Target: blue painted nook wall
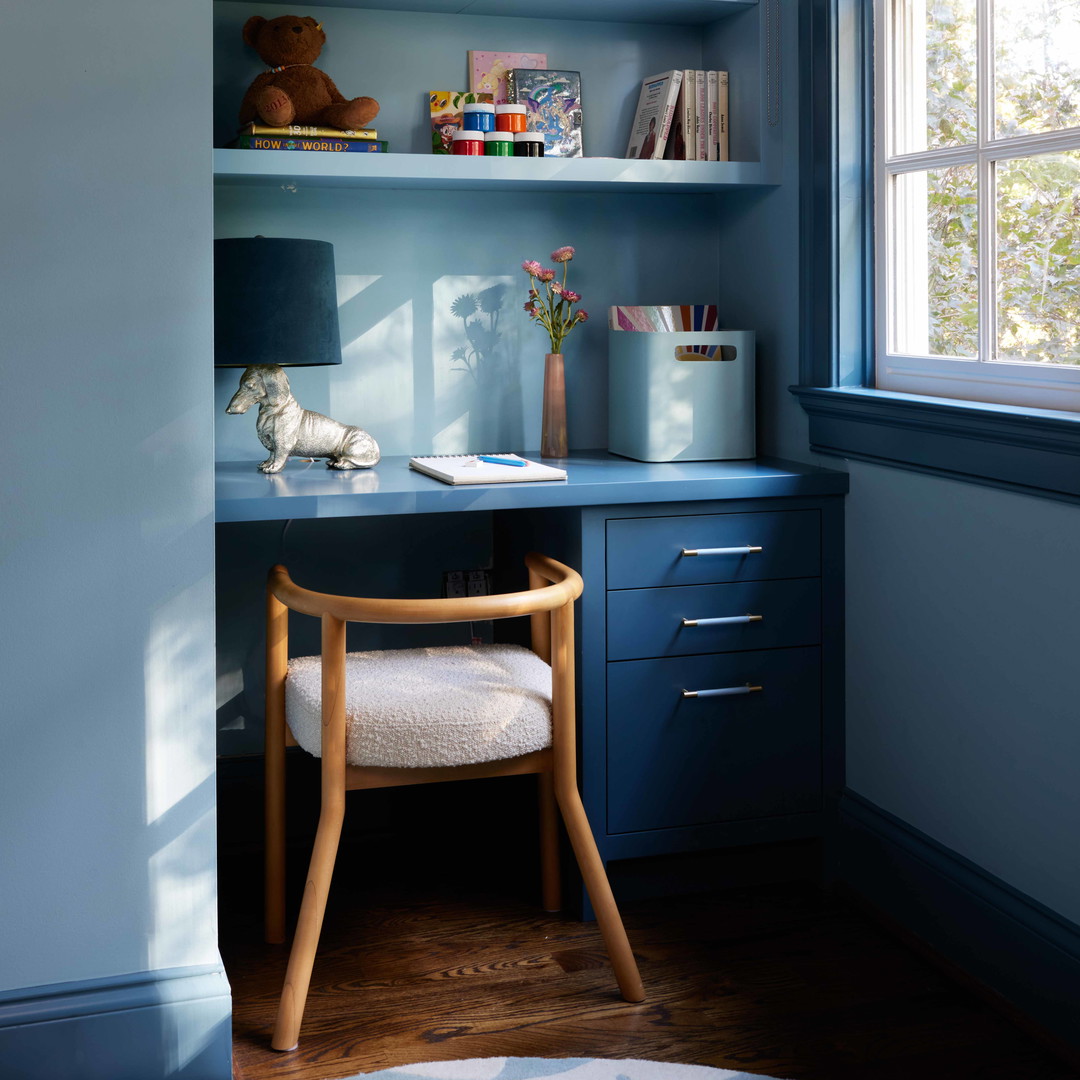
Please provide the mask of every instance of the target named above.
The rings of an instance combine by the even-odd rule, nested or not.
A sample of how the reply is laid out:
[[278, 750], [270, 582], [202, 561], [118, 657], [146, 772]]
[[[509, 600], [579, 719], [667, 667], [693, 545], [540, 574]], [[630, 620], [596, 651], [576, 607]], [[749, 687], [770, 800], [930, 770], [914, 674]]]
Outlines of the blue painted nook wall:
[[[747, 193], [412, 190], [218, 182], [215, 197], [215, 235], [222, 237], [264, 235], [330, 240], [336, 251], [343, 364], [288, 372], [300, 404], [371, 430], [385, 455], [538, 448], [546, 335], [522, 311], [529, 281], [519, 264], [567, 243], [577, 248], [569, 277], [591, 319], [565, 340], [569, 438], [572, 449], [607, 446], [607, 309], [612, 304], [722, 302], [722, 324], [758, 330], [759, 380], [769, 400], [786, 397], [785, 353], [797, 350], [797, 304], [777, 304], [777, 297], [797, 287], [798, 194], [796, 65], [784, 62], [780, 131], [791, 141], [781, 184]], [[550, 66], [582, 71], [585, 155], [623, 158], [642, 77], [671, 68], [729, 66], [733, 75], [732, 158], [758, 160], [757, 8], [730, 4], [714, 26], [470, 16], [328, 7], [304, 9], [323, 22], [329, 39], [318, 62], [346, 94], [370, 93], [382, 102], [374, 125], [394, 150], [430, 156], [428, 90], [467, 88], [469, 48], [546, 51]], [[262, 747], [261, 597], [266, 565], [280, 558], [295, 569], [297, 580], [313, 580], [334, 556], [343, 588], [388, 590], [399, 575], [394, 561], [407, 550], [413, 573], [398, 585], [421, 595], [438, 595], [444, 570], [486, 566], [491, 560], [490, 522], [485, 520], [430, 549], [414, 521], [377, 520], [219, 529], [218, 694], [220, 753], [258, 753]], [[215, 4], [215, 145], [230, 141], [244, 89], [263, 66], [240, 36], [250, 15], [272, 17], [292, 9], [226, 1]], [[241, 372], [222, 368], [214, 376], [217, 460], [257, 462], [266, 456], [255, 435], [255, 417], [223, 414]], [[476, 343], [473, 321], [481, 322], [479, 371], [468, 371], [460, 356]], [[783, 57], [795, 57], [796, 23], [783, 20]]]
[[[160, 1026], [141, 1072], [117, 1065], [112, 1076], [182, 1076], [228, 1077], [229, 1000], [216, 942], [212, 376], [209, 6], [201, 0], [149, 5], [138, 0], [102, 0], [86, 8], [57, 0], [5, 5], [5, 33], [19, 46], [8, 50], [0, 78], [19, 123], [18, 149], [5, 154], [0, 304], [4, 396], [0, 549], [2, 732], [0, 736], [0, 1075], [97, 1077], [100, 1062], [124, 1057], [116, 987], [126, 985]], [[62, 987], [70, 1031], [91, 1020], [97, 1002], [109, 1000], [116, 1046], [57, 1068], [40, 1055], [20, 1052], [20, 1024], [44, 1032]], [[172, 987], [185, 982], [187, 1002], [165, 1020], [157, 976], [167, 970]], [[214, 984], [208, 1007], [194, 1007], [196, 991], [184, 973]], [[96, 122], [73, 123], [79, 108]]]
[[[519, 266], [525, 258], [546, 262], [552, 249], [567, 243], [578, 249], [569, 277], [591, 318], [565, 340], [570, 443], [578, 448], [606, 446], [607, 308], [614, 303], [715, 303], [722, 248], [715, 195], [605, 195], [491, 191], [406, 191], [317, 187], [299, 182], [293, 187], [218, 185], [214, 223], [217, 236], [296, 236], [329, 240], [335, 245], [344, 364], [289, 373], [301, 404], [371, 429], [385, 455], [538, 447], [540, 394], [547, 337], [522, 311], [529, 280]], [[658, 70], [704, 64], [701, 27], [448, 15], [328, 7], [308, 9], [325, 24], [328, 40], [318, 62], [347, 94], [369, 93], [382, 103], [374, 125], [394, 151], [431, 156], [428, 90], [468, 88], [468, 49], [516, 49], [548, 53], [550, 66], [582, 71], [585, 154], [623, 158], [641, 78]], [[263, 66], [241, 37], [242, 25], [253, 13], [273, 17], [290, 8], [224, 2], [215, 5], [215, 129], [217, 146], [230, 140], [245, 87]], [[217, 373], [217, 458], [236, 461], [260, 454], [252, 417], [221, 416], [240, 374], [226, 369]], [[482, 305], [480, 338], [465, 327], [472, 302]], [[459, 357], [468, 351], [474, 371]]]
[[1068, 919], [1080, 923], [1080, 878], [1075, 865], [1075, 841], [1080, 829], [1080, 791], [1076, 768], [1080, 752], [1076, 678], [1080, 584], [1075, 555], [1080, 548], [1080, 506], [872, 465], [850, 463], [851, 489], [847, 502], [848, 563], [847, 570], [847, 783], [854, 791]]

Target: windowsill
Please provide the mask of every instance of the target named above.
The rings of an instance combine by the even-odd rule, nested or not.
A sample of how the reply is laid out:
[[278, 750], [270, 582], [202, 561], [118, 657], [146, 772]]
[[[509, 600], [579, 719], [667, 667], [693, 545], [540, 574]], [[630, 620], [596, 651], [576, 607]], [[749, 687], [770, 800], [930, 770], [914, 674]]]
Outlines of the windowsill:
[[991, 404], [907, 394], [862, 387], [831, 387], [791, 386], [810, 419], [810, 447], [817, 452], [883, 464], [1063, 500], [1080, 502], [1080, 413]]

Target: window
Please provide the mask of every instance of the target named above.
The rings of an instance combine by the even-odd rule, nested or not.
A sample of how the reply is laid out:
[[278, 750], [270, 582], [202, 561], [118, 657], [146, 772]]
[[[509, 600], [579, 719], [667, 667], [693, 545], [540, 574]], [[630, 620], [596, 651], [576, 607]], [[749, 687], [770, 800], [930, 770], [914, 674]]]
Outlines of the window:
[[1080, 412], [1080, 0], [877, 0], [875, 11], [875, 379], [878, 389], [931, 396]]

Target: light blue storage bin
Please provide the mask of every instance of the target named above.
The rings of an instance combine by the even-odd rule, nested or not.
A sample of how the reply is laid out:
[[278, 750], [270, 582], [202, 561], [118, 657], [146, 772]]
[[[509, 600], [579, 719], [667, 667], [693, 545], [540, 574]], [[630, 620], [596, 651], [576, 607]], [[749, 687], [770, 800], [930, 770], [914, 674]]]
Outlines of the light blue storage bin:
[[609, 451], [639, 461], [714, 460], [753, 458], [756, 454], [755, 407], [755, 336], [752, 331], [646, 332], [609, 330]]

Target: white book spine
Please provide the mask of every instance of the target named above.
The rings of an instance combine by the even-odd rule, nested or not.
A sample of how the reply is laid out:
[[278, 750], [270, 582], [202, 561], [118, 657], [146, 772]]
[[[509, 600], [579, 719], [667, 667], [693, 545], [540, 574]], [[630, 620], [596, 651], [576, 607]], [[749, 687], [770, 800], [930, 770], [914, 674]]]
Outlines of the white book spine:
[[719, 161], [729, 161], [729, 76], [727, 71], [718, 71], [718, 110], [717, 133], [718, 151], [717, 156]]
[[695, 71], [696, 110], [697, 160], [708, 160], [707, 145], [708, 140], [707, 133], [708, 122], [707, 107], [707, 85], [706, 72], [702, 70]]
[[670, 137], [672, 125], [683, 79], [683, 74], [681, 70], [673, 70], [671, 74], [667, 97], [664, 107], [660, 136], [657, 149], [653, 156], [658, 159], [663, 157]]
[[684, 73], [684, 103], [683, 130], [685, 142], [685, 156], [687, 160], [697, 160], [696, 114], [696, 71], [688, 68]]
[[718, 78], [719, 72], [710, 70], [707, 74], [707, 158], [711, 161], [717, 160], [718, 138]]

